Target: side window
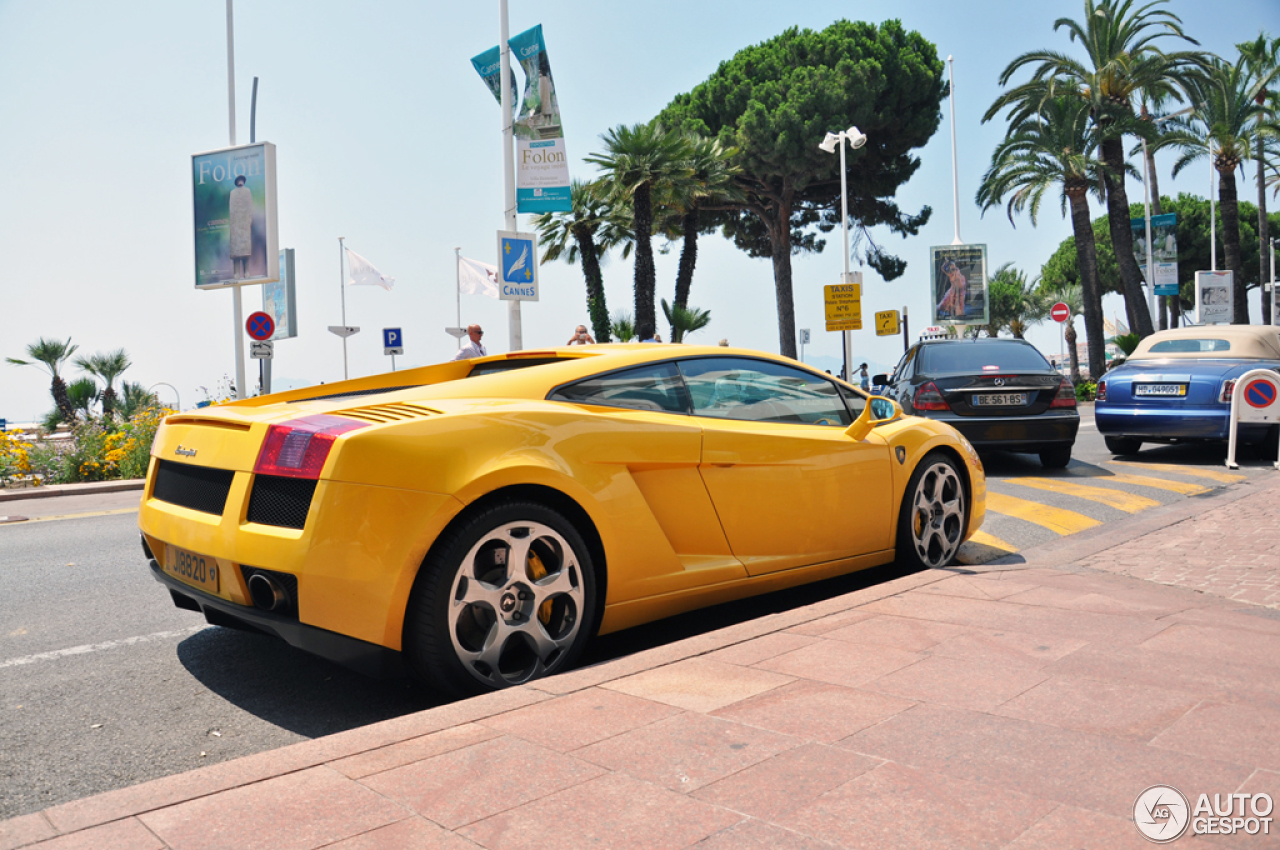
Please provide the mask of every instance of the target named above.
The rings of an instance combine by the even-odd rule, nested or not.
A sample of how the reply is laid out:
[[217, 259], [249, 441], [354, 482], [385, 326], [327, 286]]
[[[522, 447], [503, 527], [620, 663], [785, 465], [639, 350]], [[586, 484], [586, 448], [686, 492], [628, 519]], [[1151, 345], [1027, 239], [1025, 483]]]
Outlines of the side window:
[[853, 421], [835, 383], [808, 372], [769, 361], [728, 357], [711, 357], [680, 361], [679, 366], [690, 394], [694, 415], [749, 421], [807, 424], [846, 427]]
[[867, 402], [867, 398], [859, 392], [849, 388], [839, 387], [840, 393], [843, 398], [851, 416], [854, 418], [860, 416]]
[[916, 355], [919, 350], [919, 346], [913, 346], [909, 351], [904, 354], [895, 369], [890, 379], [891, 383], [896, 383], [910, 376], [912, 364]]
[[558, 389], [548, 396], [549, 400], [641, 410], [658, 411], [686, 414], [690, 411], [686, 393], [678, 371], [672, 363], [659, 363], [590, 378]]

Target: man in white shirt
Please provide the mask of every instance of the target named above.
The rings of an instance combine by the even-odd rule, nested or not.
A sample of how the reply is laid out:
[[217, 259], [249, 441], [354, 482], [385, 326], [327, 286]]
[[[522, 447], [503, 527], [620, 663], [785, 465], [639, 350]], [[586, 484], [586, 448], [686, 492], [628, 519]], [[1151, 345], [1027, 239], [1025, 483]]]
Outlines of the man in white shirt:
[[473, 324], [467, 327], [468, 336], [470, 340], [468, 344], [461, 347], [453, 359], [455, 360], [478, 358], [487, 356], [487, 352], [481, 342], [481, 338], [484, 332], [478, 324]]

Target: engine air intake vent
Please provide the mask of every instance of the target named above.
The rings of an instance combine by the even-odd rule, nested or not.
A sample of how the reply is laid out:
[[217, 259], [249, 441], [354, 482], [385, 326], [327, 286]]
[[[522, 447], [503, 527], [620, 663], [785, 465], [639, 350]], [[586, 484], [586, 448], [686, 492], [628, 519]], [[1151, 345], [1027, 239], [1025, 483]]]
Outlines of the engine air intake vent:
[[250, 498], [247, 516], [248, 522], [298, 529], [303, 529], [317, 483], [316, 479], [307, 479], [259, 474], [255, 476]]
[[156, 478], [151, 498], [214, 515], [222, 515], [234, 475], [234, 471], [195, 466], [161, 459], [157, 466]]
[[402, 386], [383, 387], [343, 392], [324, 395], [312, 396], [304, 398], [292, 399], [288, 403], [299, 403], [309, 401], [331, 400], [336, 399], [394, 392], [417, 387], [421, 385], [400, 385]]
[[438, 415], [440, 411], [419, 405], [407, 403], [391, 403], [379, 405], [373, 405], [338, 411], [334, 415], [357, 419], [377, 424], [423, 418], [433, 415]]

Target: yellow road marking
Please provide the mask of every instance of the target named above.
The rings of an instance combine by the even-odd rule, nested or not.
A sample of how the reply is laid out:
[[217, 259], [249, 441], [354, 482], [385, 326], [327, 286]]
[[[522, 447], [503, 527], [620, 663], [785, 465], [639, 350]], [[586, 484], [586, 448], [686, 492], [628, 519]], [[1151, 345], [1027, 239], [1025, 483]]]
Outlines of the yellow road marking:
[[1016, 547], [1005, 541], [986, 532], [980, 530], [974, 533], [968, 542], [976, 543], [981, 545], [1004, 550], [1009, 553], [1017, 551]]
[[1140, 469], [1152, 470], [1182, 474], [1205, 478], [1223, 483], [1234, 483], [1246, 480], [1247, 476], [1198, 467], [1170, 464], [1140, 463], [1114, 460], [1107, 463]]
[[1061, 479], [1035, 478], [1025, 478], [1009, 479], [1005, 482], [1085, 499], [1101, 503], [1129, 513], [1135, 513], [1160, 505], [1158, 501], [1147, 497], [1123, 491], [1084, 485]]
[[137, 513], [139, 508], [130, 508], [57, 515], [30, 517], [23, 522], [9, 523], [5, 524], [18, 526], [33, 523], [91, 517]]
[[1119, 473], [1106, 476], [1100, 476], [1097, 480], [1162, 489], [1187, 495], [1195, 495], [1206, 492], [1213, 488], [1201, 484]]
[[1099, 521], [1073, 511], [1053, 507], [988, 490], [986, 500], [986, 506], [989, 511], [1028, 521], [1046, 528], [1060, 535], [1070, 535], [1100, 525]]

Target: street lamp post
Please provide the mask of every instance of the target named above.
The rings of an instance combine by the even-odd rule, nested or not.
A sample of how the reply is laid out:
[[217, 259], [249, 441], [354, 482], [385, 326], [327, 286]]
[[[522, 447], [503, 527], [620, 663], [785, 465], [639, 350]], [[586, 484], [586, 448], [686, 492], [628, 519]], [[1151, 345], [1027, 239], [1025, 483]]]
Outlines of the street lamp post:
[[[845, 142], [854, 149], [864, 146], [868, 138], [854, 126], [838, 133], [828, 132], [819, 146], [824, 152], [834, 153], [838, 145], [840, 158], [842, 239], [843, 243], [843, 266], [842, 283], [850, 283], [850, 253], [847, 202], [847, 180]], [[851, 331], [846, 330], [843, 334], [844, 380], [851, 381], [852, 341]]]
[[148, 393], [157, 386], [165, 386], [174, 391], [177, 402], [177, 409], [180, 413], [182, 409], [181, 407], [180, 395], [177, 389], [173, 385], [166, 382], [158, 382], [148, 387]]

